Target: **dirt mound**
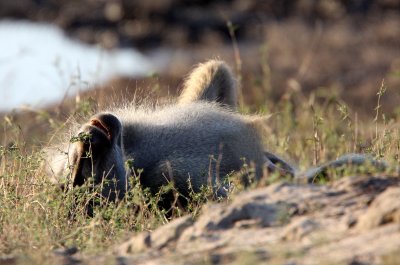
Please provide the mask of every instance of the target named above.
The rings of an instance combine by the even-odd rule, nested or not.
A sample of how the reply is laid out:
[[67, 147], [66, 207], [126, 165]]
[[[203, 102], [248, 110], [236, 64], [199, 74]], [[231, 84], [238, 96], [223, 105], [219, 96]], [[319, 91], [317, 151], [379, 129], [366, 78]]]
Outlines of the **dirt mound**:
[[193, 220], [191, 216], [176, 219], [152, 232], [141, 232], [105, 255], [93, 257], [82, 256], [74, 250], [57, 251], [56, 256], [65, 260], [92, 264], [105, 263], [117, 260], [121, 264], [287, 264], [397, 264], [400, 260], [400, 205], [398, 201], [400, 194], [400, 178], [385, 176], [356, 176], [341, 179], [330, 185], [304, 185], [281, 183], [243, 193], [235, 197], [232, 202], [206, 205], [197, 220]]
[[211, 264], [229, 264], [233, 262], [240, 264], [255, 262], [277, 262], [281, 264], [344, 264], [393, 264], [384, 262], [400, 260], [400, 205], [397, 200], [400, 195], [400, 179], [396, 177], [376, 176], [378, 177], [351, 177], [342, 179], [330, 186], [302, 185], [280, 183], [264, 188], [244, 193], [236, 197], [231, 203], [207, 205], [198, 220], [194, 221], [189, 217], [178, 219], [150, 233], [141, 233], [115, 249], [115, 254], [124, 258], [126, 265], [141, 262], [148, 264], [177, 264], [200, 263], [207, 261]]

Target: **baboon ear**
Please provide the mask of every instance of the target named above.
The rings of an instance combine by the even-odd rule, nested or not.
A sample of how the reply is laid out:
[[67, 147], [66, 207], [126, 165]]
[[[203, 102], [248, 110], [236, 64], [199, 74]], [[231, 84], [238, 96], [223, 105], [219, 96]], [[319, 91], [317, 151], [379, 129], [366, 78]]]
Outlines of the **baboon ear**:
[[122, 147], [122, 125], [120, 121], [115, 115], [108, 113], [99, 113], [91, 118], [89, 124], [102, 132], [107, 138], [111, 143], [111, 145], [117, 144], [120, 147]]
[[72, 168], [72, 180], [75, 187], [83, 184], [87, 176], [94, 172], [95, 174], [98, 169], [92, 169], [93, 165], [102, 157], [110, 152], [110, 149], [114, 144], [122, 148], [122, 127], [121, 123], [117, 117], [109, 113], [101, 113], [92, 117], [89, 122], [81, 127], [77, 136], [73, 138], [70, 153], [70, 160]]
[[192, 102], [204, 100], [205, 101], [218, 102], [233, 109], [237, 108], [238, 97], [236, 81], [232, 73], [231, 69], [227, 66], [225, 62], [217, 60], [210, 60], [202, 64], [199, 64], [189, 75], [186, 80], [181, 94], [178, 101], [179, 104], [187, 104]]
[[70, 148], [69, 149], [69, 159], [68, 161], [71, 174], [70, 179], [72, 182], [73, 186], [79, 186], [83, 185], [87, 178], [91, 176], [96, 170], [94, 165], [98, 159], [109, 151], [111, 146], [111, 142], [108, 138], [105, 133], [96, 127], [87, 124], [82, 127], [77, 136], [72, 139]]

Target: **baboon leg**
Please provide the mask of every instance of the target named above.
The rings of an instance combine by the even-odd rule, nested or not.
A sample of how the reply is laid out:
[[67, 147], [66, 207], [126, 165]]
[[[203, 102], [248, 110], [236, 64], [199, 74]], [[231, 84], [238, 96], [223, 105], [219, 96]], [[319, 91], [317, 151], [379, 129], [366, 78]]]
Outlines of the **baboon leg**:
[[266, 163], [267, 169], [271, 172], [279, 172], [281, 175], [294, 177], [296, 173], [296, 169], [287, 162], [281, 158], [274, 154], [267, 151], [265, 151], [264, 154], [267, 161]]
[[182, 92], [178, 100], [178, 104], [187, 104], [196, 101], [202, 101], [200, 100], [218, 102], [236, 111], [238, 98], [237, 91], [237, 86], [235, 78], [234, 78], [231, 70], [223, 61], [215, 60], [210, 60], [198, 65], [189, 75], [184, 83]]

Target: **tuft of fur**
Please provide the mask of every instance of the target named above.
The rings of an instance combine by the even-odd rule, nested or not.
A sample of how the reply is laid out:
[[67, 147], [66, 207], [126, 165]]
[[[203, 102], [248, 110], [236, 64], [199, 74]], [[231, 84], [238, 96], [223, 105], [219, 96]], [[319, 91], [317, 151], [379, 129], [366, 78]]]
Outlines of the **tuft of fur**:
[[235, 110], [237, 106], [237, 84], [231, 70], [223, 61], [217, 60], [210, 60], [198, 65], [189, 75], [185, 81], [181, 94], [178, 100], [178, 104], [189, 104], [195, 101], [201, 100], [205, 101], [218, 102]]

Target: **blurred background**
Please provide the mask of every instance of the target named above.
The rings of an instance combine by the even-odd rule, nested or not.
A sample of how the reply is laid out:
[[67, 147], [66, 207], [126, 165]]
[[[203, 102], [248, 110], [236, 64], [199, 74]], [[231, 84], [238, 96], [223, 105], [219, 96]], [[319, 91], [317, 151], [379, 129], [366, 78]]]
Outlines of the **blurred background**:
[[192, 65], [210, 58], [219, 58], [227, 61], [237, 74], [242, 85], [244, 103], [264, 105], [267, 99], [277, 102], [293, 91], [297, 91], [301, 96], [335, 94], [361, 115], [373, 115], [377, 100], [377, 94], [383, 83], [387, 90], [382, 99], [382, 109], [393, 115], [400, 113], [400, 0], [231, 0], [165, 0], [161, 1], [143, 0], [15, 0], [11, 1], [1, 0], [0, 8], [0, 111], [4, 113], [23, 109], [50, 108], [58, 107], [71, 98], [91, 97], [102, 107], [107, 107], [112, 96], [113, 101], [128, 100], [139, 94], [175, 95], [178, 91], [183, 77], [191, 69]]

